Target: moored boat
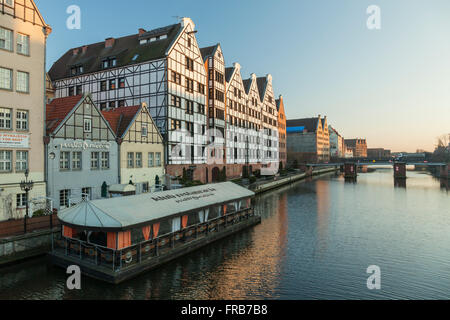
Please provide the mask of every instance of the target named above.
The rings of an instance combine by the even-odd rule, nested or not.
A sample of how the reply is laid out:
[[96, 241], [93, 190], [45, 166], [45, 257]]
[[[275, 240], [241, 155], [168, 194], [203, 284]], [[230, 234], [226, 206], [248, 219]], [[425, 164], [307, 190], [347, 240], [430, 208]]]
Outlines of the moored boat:
[[51, 262], [58, 266], [65, 268], [71, 265], [78, 265], [84, 275], [112, 283], [118, 283], [136, 276], [215, 241], [260, 223], [262, 218], [255, 213], [252, 204], [254, 192], [230, 182], [221, 183], [140, 195], [90, 201], [84, 200], [80, 203], [57, 214], [63, 229], [52, 240], [52, 250], [49, 255]]

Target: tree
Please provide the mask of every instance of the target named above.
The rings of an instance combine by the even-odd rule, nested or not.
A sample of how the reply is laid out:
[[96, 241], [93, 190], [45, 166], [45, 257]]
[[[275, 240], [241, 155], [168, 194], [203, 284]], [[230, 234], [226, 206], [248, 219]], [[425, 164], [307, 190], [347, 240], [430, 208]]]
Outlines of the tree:
[[156, 175], [155, 180], [155, 185], [159, 185], [160, 183], [160, 179], [158, 175]]

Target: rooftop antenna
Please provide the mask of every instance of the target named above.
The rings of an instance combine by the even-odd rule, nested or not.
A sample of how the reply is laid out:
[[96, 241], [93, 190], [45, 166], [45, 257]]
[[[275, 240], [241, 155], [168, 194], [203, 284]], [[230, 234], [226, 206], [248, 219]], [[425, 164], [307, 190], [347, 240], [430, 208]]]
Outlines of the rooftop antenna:
[[174, 18], [178, 21], [179, 21], [184, 17], [176, 16], [172, 16], [172, 18]]

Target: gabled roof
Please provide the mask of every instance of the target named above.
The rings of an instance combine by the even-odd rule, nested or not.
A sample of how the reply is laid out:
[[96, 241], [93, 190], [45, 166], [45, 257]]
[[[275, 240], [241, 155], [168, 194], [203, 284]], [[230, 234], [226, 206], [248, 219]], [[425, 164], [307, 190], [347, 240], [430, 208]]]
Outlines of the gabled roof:
[[[165, 57], [166, 53], [182, 29], [181, 24], [174, 24], [139, 34], [135, 34], [115, 39], [112, 47], [105, 48], [105, 41], [100, 42], [88, 45], [84, 53], [81, 46], [75, 56], [73, 52], [76, 48], [68, 50], [59, 60], [54, 63], [49, 72], [50, 77], [53, 81], [65, 78], [70, 77], [70, 70], [72, 66], [82, 65], [84, 70], [83, 74], [101, 71], [103, 58], [115, 57], [117, 61], [116, 67], [130, 65]], [[168, 34], [166, 39], [154, 41], [141, 45], [140, 40], [164, 34]]]
[[119, 138], [123, 138], [128, 130], [131, 124], [134, 120], [139, 112], [140, 112], [142, 107], [139, 105], [135, 106], [125, 107], [116, 108], [111, 110], [106, 110], [102, 111], [103, 117], [107, 120], [116, 136]]
[[201, 53], [204, 61], [206, 61], [209, 57], [214, 55], [219, 45], [220, 44], [217, 44], [212, 46], [201, 48], [200, 49]]
[[74, 108], [76, 106], [83, 100], [83, 95], [76, 95], [78, 96], [73, 96], [62, 98], [57, 98], [52, 100], [50, 104], [47, 105], [46, 112], [46, 129], [47, 135], [51, 134], [55, 130], [56, 130], [61, 123]]
[[260, 95], [260, 99], [263, 103], [265, 97], [267, 80], [266, 77], [260, 77], [256, 79], [259, 93]]
[[226, 82], [230, 82], [231, 78], [232, 77], [234, 73], [235, 67], [229, 67], [225, 69], [225, 76]]
[[246, 94], [250, 94], [249, 93], [251, 87], [252, 79], [250, 78], [251, 79], [247, 79], [243, 80], [244, 89], [246, 93]]
[[313, 132], [315, 133], [317, 131], [318, 123], [319, 118], [317, 117], [315, 118], [308, 118], [292, 120], [287, 120], [286, 122], [286, 126], [289, 127], [305, 127], [305, 129], [309, 132]]

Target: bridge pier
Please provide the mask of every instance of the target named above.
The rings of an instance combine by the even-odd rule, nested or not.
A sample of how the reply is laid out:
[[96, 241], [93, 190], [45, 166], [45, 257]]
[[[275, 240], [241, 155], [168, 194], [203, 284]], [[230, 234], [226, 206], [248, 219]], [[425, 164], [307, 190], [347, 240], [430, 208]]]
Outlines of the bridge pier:
[[345, 163], [344, 168], [344, 172], [345, 178], [355, 179], [357, 176], [357, 165], [354, 163]]
[[440, 178], [443, 179], [449, 179], [450, 175], [449, 173], [450, 167], [450, 165], [448, 164], [446, 165], [444, 165], [440, 167]]
[[396, 162], [394, 165], [394, 178], [397, 179], [406, 179], [406, 163], [404, 162]]

